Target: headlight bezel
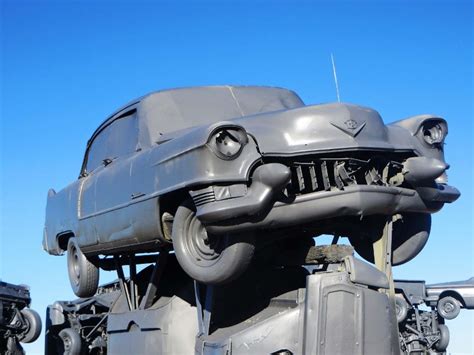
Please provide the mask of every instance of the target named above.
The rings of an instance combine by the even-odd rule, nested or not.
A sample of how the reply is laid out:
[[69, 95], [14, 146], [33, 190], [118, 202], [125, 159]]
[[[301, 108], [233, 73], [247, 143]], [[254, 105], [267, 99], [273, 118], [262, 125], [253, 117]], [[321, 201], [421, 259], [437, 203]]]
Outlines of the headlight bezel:
[[442, 119], [428, 119], [421, 123], [418, 129], [416, 134], [422, 143], [426, 146], [432, 148], [443, 149], [444, 144], [446, 137], [448, 133], [448, 129], [446, 121]]
[[241, 153], [248, 141], [247, 133], [243, 127], [239, 126], [221, 126], [213, 130], [209, 137], [207, 144], [216, 156], [223, 160], [235, 160]]

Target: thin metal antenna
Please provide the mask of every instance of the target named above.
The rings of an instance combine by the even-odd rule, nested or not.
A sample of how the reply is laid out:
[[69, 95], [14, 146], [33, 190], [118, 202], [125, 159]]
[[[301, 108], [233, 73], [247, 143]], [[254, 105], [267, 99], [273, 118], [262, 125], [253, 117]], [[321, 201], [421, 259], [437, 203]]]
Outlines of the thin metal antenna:
[[336, 89], [337, 99], [339, 103], [340, 101], [339, 87], [338, 83], [336, 69], [334, 58], [333, 54], [331, 52], [331, 57], [333, 73]]

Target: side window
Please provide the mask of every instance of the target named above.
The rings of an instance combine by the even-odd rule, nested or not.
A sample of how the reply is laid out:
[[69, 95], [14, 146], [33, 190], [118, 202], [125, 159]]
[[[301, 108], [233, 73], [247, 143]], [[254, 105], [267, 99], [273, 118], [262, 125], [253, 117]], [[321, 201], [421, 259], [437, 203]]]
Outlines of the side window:
[[135, 110], [133, 112], [117, 119], [107, 126], [97, 135], [89, 148], [87, 159], [86, 171], [90, 172], [95, 169], [103, 163], [104, 159], [114, 159], [131, 153], [136, 151], [138, 146], [138, 124]]

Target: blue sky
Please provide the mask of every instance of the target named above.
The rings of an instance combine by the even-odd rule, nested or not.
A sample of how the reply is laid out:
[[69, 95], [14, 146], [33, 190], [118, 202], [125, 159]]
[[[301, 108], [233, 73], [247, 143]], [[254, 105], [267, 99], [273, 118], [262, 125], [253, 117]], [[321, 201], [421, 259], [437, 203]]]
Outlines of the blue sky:
[[[56, 300], [73, 298], [66, 272], [66, 258], [50, 256], [40, 249], [47, 189], [51, 187], [60, 189], [77, 178], [86, 141], [101, 121], [119, 106], [150, 91], [164, 88], [212, 84], [251, 84], [283, 86], [293, 89], [308, 103], [334, 102], [336, 98], [329, 53], [335, 56], [342, 100], [376, 108], [387, 122], [422, 113], [435, 113], [443, 116], [450, 122], [445, 155], [452, 167], [449, 171], [450, 183], [462, 191], [463, 197], [434, 216], [431, 237], [425, 249], [414, 261], [394, 269], [395, 277], [426, 280], [436, 282], [464, 279], [474, 275], [473, 208], [473, 10], [471, 1], [269, 1], [201, 2], [121, 1], [17, 1], [3, 0], [1, 4], [1, 119], [0, 278], [8, 282], [29, 284], [32, 289], [33, 305], [43, 316], [46, 305]], [[452, 353], [474, 353], [474, 312], [465, 311], [455, 320], [449, 322]], [[43, 345], [41, 341], [26, 347], [30, 354], [42, 353]], [[113, 278], [114, 274], [102, 272], [102, 280]]]

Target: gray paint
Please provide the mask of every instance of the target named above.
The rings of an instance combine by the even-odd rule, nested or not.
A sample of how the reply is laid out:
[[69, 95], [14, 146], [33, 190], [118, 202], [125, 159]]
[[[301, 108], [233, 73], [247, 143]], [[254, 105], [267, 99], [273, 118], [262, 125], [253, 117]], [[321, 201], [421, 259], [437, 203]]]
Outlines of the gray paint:
[[[191, 300], [175, 293], [171, 295], [167, 293], [149, 309], [142, 311], [125, 311], [123, 302], [118, 301], [114, 307], [108, 321], [108, 354], [148, 353], [237, 355], [242, 354], [268, 354], [286, 349], [295, 354], [397, 354], [399, 349], [391, 349], [388, 306], [388, 295], [366, 287], [379, 283], [386, 276], [373, 267], [361, 261], [355, 261], [352, 256], [330, 272], [317, 272], [306, 277], [306, 286], [301, 288], [292, 288], [269, 299], [267, 306], [257, 312], [253, 311], [239, 321], [232, 321], [234, 317], [221, 316], [212, 309], [206, 307], [212, 324], [218, 324], [208, 333], [200, 333], [196, 315], [199, 309]], [[224, 298], [218, 303], [224, 313], [233, 305], [229, 301], [230, 296], [240, 298], [234, 293], [240, 288], [248, 289], [256, 286], [247, 278], [239, 281], [239, 285], [231, 286], [221, 292]], [[353, 275], [367, 272], [365, 278], [368, 284], [359, 279], [357, 284], [353, 283], [347, 268], [349, 264]], [[261, 287], [271, 287], [271, 281], [264, 278], [261, 282]], [[220, 321], [223, 317], [229, 321], [226, 326], [220, 326]], [[252, 310], [254, 305], [248, 305]]]
[[469, 309], [474, 309], [474, 276], [469, 279], [464, 281], [447, 282], [445, 283], [431, 284], [426, 286], [426, 291], [427, 295], [430, 300], [437, 300], [450, 295], [455, 295], [455, 299], [456, 298], [461, 301], [462, 307]]
[[[293, 354], [316, 355], [331, 354], [407, 354], [414, 350], [436, 354], [445, 352], [437, 349], [441, 336], [440, 320], [435, 305], [428, 312], [418, 307], [430, 303], [424, 281], [395, 280], [397, 296], [404, 295], [409, 303], [406, 318], [398, 323], [401, 349], [393, 348], [391, 327], [395, 325], [389, 314], [388, 281], [386, 275], [371, 265], [352, 256], [347, 256], [331, 264], [314, 265], [311, 272], [300, 266], [280, 266], [275, 268], [265, 263], [257, 264], [242, 277], [229, 285], [204, 289], [200, 296], [196, 296], [193, 282], [180, 268], [171, 253], [162, 278], [156, 285], [158, 295], [149, 308], [129, 310], [127, 298], [119, 289], [119, 281], [100, 287], [97, 295], [92, 298], [58, 302], [47, 308], [46, 354], [53, 354], [58, 332], [63, 328], [72, 326], [79, 331], [82, 323], [72, 322], [79, 315], [85, 322], [103, 314], [94, 314], [92, 307], [102, 306], [107, 310], [106, 331], [100, 337], [101, 343], [107, 344], [107, 354], [202, 354], [225, 355], [268, 354], [289, 351]], [[152, 269], [148, 267], [137, 274], [135, 280], [139, 297], [144, 297]], [[469, 281], [441, 284], [445, 289], [469, 285]], [[91, 338], [83, 341], [85, 346], [93, 345]]]
[[[181, 202], [176, 200], [209, 186], [227, 186], [242, 184], [249, 187], [246, 195], [214, 202], [199, 207], [196, 214], [214, 214], [214, 218], [206, 221], [208, 230], [216, 233], [255, 228], [273, 228], [311, 222], [338, 216], [360, 216], [409, 212], [431, 213], [440, 209], [444, 203], [456, 200], [460, 193], [452, 186], [436, 184], [433, 180], [446, 183], [443, 169], [444, 159], [443, 144], [429, 145], [423, 139], [422, 125], [428, 122], [437, 122], [447, 134], [447, 123], [437, 116], [425, 115], [386, 125], [376, 111], [361, 106], [339, 103], [305, 106], [295, 93], [285, 89], [257, 87], [220, 86], [178, 89], [157, 92], [134, 101], [110, 117], [97, 129], [92, 138], [100, 137], [117, 119], [134, 116], [138, 121], [138, 137], [130, 137], [137, 141], [136, 151], [117, 157], [112, 156], [101, 166], [89, 172], [83, 170], [79, 179], [57, 193], [52, 190], [48, 193], [43, 248], [52, 254], [61, 254], [64, 250], [58, 243], [58, 237], [75, 235], [85, 254], [109, 254], [125, 249], [144, 251], [155, 249], [165, 241], [160, 221], [163, 211], [174, 213], [173, 209]], [[220, 213], [233, 204], [242, 212], [249, 208], [249, 201], [263, 199], [262, 193], [254, 185], [253, 169], [270, 159], [280, 162], [287, 156], [294, 163], [303, 157], [319, 161], [337, 153], [345, 159], [364, 153], [369, 157], [399, 154], [432, 158], [425, 167], [436, 172], [431, 174], [429, 184], [416, 181], [417, 174], [410, 175], [412, 187], [399, 186], [401, 181], [333, 187], [328, 190], [280, 198], [286, 192], [279, 185], [272, 190], [273, 201], [255, 206], [250, 219], [232, 209], [226, 213]], [[248, 135], [248, 142], [237, 157], [231, 160], [220, 159], [213, 151], [208, 143], [215, 131], [224, 128], [245, 130]], [[163, 195], [177, 193], [169, 199], [163, 201]], [[413, 169], [413, 164], [407, 164], [406, 168]]]
[[[30, 288], [25, 285], [17, 285], [5, 282], [0, 280], [0, 354], [24, 354], [23, 350], [19, 342], [23, 341], [28, 332], [40, 334], [42, 325], [40, 320], [38, 324], [31, 325], [28, 321], [24, 312], [35, 312], [30, 309], [31, 301]], [[32, 338], [29, 342], [37, 340]]]
[[407, 300], [413, 305], [417, 305], [425, 303], [431, 306], [435, 306], [440, 299], [447, 296], [453, 296], [461, 302], [463, 308], [470, 309], [474, 309], [474, 277], [463, 281], [456, 281], [426, 285], [425, 281], [396, 280], [395, 286], [402, 292]]

